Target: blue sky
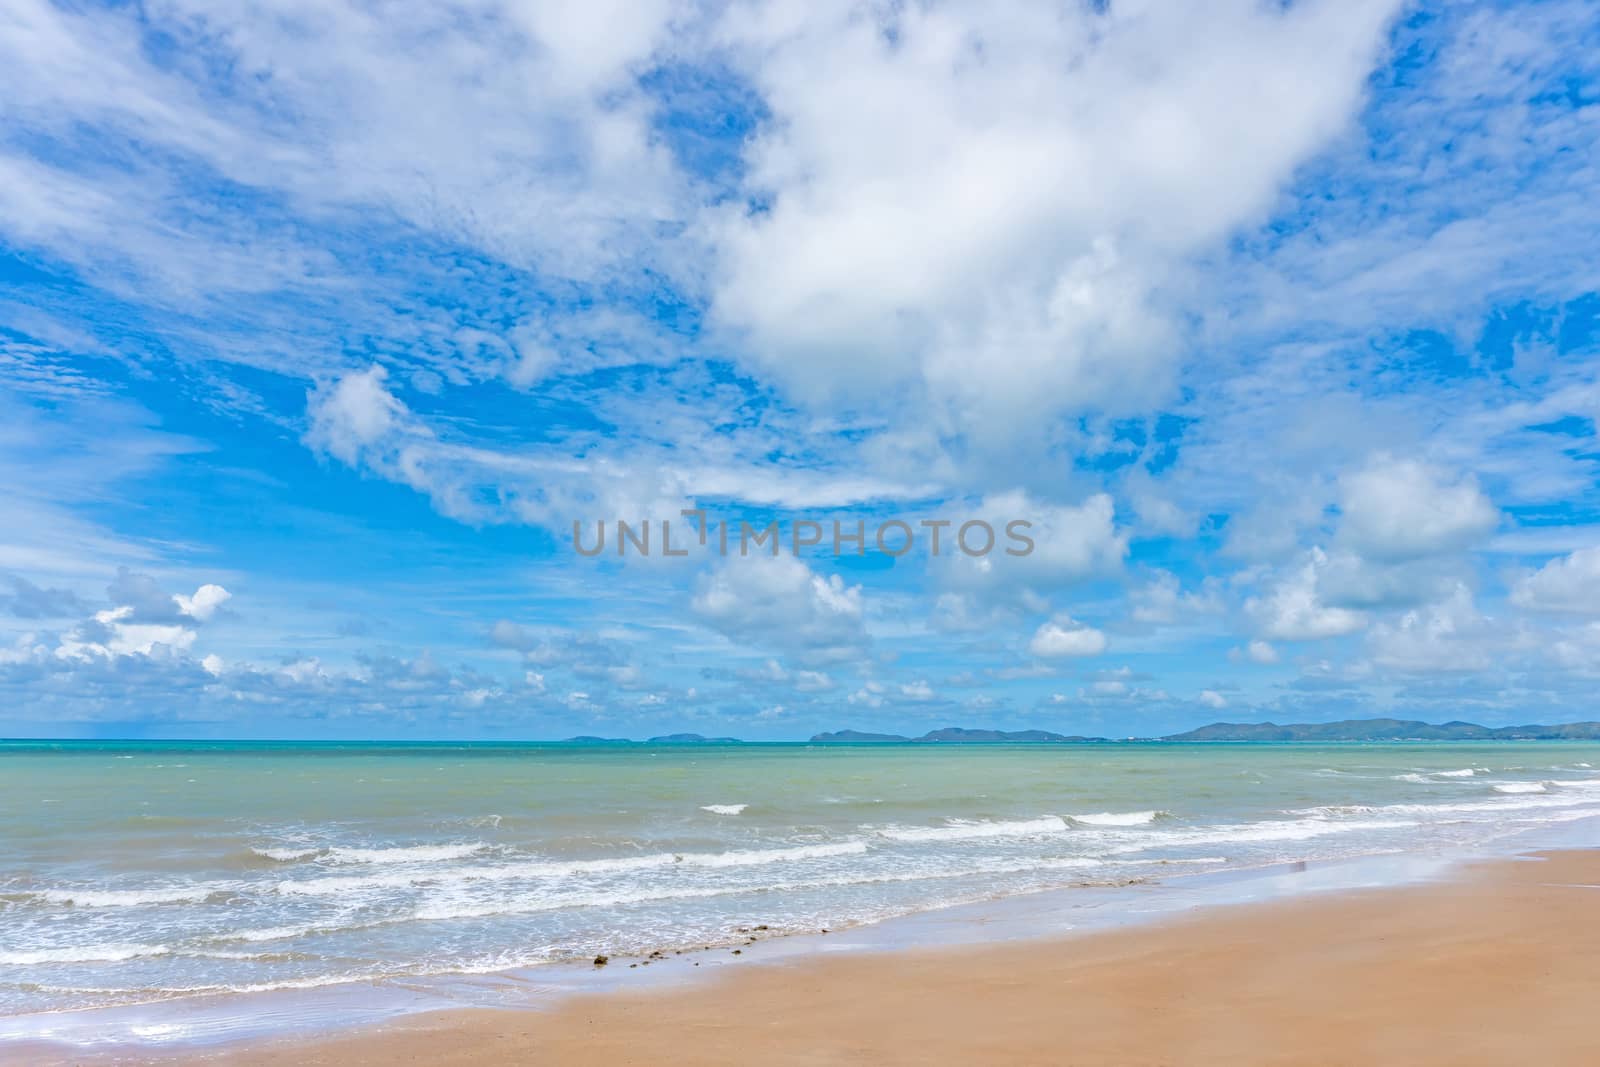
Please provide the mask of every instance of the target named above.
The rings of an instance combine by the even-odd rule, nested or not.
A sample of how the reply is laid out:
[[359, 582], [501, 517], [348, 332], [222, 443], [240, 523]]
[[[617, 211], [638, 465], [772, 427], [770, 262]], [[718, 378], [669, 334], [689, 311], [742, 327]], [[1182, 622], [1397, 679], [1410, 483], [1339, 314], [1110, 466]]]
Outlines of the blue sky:
[[[1600, 718], [1600, 266], [1600, 26], [1587, 3], [1242, 2], [983, 5], [815, 3], [296, 4], [57, 4], [19, 0], [0, 28], [0, 735], [493, 738], [693, 732], [784, 739], [840, 727], [916, 732], [951, 724], [1148, 736], [1219, 719], [1295, 721], [1378, 715], [1502, 724]], [[1039, 547], [1025, 559], [957, 555], [583, 558], [571, 550], [573, 521], [674, 519], [693, 506], [736, 522], [1028, 519]]]

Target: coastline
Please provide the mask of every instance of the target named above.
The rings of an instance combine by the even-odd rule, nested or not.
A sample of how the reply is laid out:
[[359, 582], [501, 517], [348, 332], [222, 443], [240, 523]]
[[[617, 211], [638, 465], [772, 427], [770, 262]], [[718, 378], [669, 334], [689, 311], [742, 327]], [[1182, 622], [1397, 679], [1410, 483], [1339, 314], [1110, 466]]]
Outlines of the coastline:
[[[0, 1027], [0, 1062], [236, 1063], [339, 1062], [391, 1062], [398, 1041], [443, 1040], [428, 1063], [460, 1045], [482, 1053], [457, 1062], [492, 1062], [512, 1036], [574, 1026], [573, 1019], [616, 1011], [631, 1019], [645, 1003], [677, 1004], [672, 1010], [693, 1019], [699, 1003], [726, 1004], [721, 1015], [764, 1014], [747, 997], [777, 996], [768, 984], [858, 982], [866, 993], [900, 986], [899, 974], [922, 975], [928, 968], [1011, 977], [999, 985], [1097, 981], [1102, 977], [1034, 973], [1040, 960], [1080, 960], [1119, 974], [1124, 965], [1095, 953], [1118, 944], [1204, 943], [1226, 929], [1239, 943], [1279, 943], [1286, 923], [1330, 930], [1350, 921], [1372, 922], [1346, 912], [1393, 899], [1393, 914], [1432, 915], [1434, 898], [1489, 892], [1478, 904], [1491, 920], [1499, 905], [1493, 893], [1527, 890], [1506, 873], [1525, 869], [1524, 857], [1542, 852], [1585, 867], [1587, 882], [1600, 885], [1600, 817], [1522, 830], [1476, 850], [1421, 850], [1351, 859], [1188, 874], [1175, 869], [1146, 884], [1066, 888], [932, 910], [840, 931], [757, 940], [735, 956], [728, 947], [658, 959], [614, 959], [608, 967], [549, 966], [519, 972], [189, 998], [138, 1006], [30, 1017], [25, 1028]], [[1314, 971], [1322, 955], [1340, 956], [1339, 945], [1325, 944], [1301, 962]], [[638, 1034], [639, 1047], [659, 1061], [658, 1039]], [[1384, 936], [1396, 947], [1405, 942], [1403, 924]], [[1560, 955], [1568, 945], [1545, 938], [1533, 940]], [[839, 966], [866, 968], [860, 975], [834, 977]], [[932, 996], [915, 983], [905, 993]]]
[[464, 1011], [437, 1013], [329, 1039], [257, 1043], [150, 1058], [148, 1062], [219, 1063], [264, 1067], [293, 1063], [435, 1063], [592, 1062], [715, 1063], [1275, 1063], [1588, 1063], [1600, 1058], [1600, 1039], [1585, 1010], [1600, 979], [1600, 850], [1588, 848], [1477, 862], [1430, 882], [1219, 907], [1126, 928], [981, 946], [930, 947], [806, 959], [725, 972], [707, 982], [575, 997], [547, 1011]]

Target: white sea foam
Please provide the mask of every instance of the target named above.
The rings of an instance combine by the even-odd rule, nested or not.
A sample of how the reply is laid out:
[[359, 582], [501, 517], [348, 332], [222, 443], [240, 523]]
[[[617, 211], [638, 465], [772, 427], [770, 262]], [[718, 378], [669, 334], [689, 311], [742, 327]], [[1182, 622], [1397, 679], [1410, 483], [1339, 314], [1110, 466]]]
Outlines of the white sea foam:
[[140, 957], [165, 955], [169, 950], [167, 946], [142, 944], [98, 944], [26, 951], [0, 951], [0, 965], [27, 966], [56, 963], [97, 962], [114, 962]]
[[32, 895], [50, 904], [86, 907], [131, 907], [159, 904], [203, 902], [215, 893], [226, 890], [216, 883], [200, 883], [185, 887], [170, 887], [133, 890], [98, 890], [90, 888], [56, 889], [41, 890]]
[[427, 871], [397, 872], [371, 876], [332, 877], [279, 882], [276, 888], [279, 893], [295, 895], [326, 895], [356, 891], [400, 887], [420, 883], [447, 885], [478, 881], [505, 881], [562, 878], [586, 875], [610, 875], [677, 866], [718, 868], [750, 866], [861, 854], [868, 850], [864, 841], [845, 841], [782, 848], [737, 850], [717, 853], [657, 853], [638, 856], [581, 860], [528, 862]]
[[1487, 768], [1469, 768], [1451, 770], [1431, 771], [1423, 771], [1399, 774], [1391, 776], [1393, 780], [1422, 784], [1429, 784], [1434, 783], [1441, 779], [1450, 779], [1469, 778], [1480, 774], [1489, 773]]
[[747, 804], [709, 804], [701, 806], [700, 810], [719, 815], [738, 815], [744, 812], [748, 806]]
[[285, 863], [313, 859], [335, 864], [407, 864], [444, 862], [461, 859], [489, 850], [490, 846], [483, 842], [468, 842], [444, 844], [370, 847], [366, 848], [337, 846], [288, 848], [272, 847], [252, 847], [251, 851], [266, 858]]
[[1329, 835], [1362, 831], [1399, 829], [1416, 826], [1417, 822], [1397, 819], [1372, 820], [1332, 819], [1314, 816], [1296, 820], [1271, 820], [1240, 824], [1226, 824], [1188, 829], [1157, 831], [1116, 836], [1114, 831], [1105, 831], [1113, 853], [1145, 852], [1164, 847], [1301, 841]]
[[1071, 822], [1081, 825], [1099, 827], [1124, 827], [1150, 824], [1163, 817], [1169, 817], [1170, 813], [1158, 810], [1148, 810], [1126, 813], [1106, 813], [1069, 815]]
[[462, 859], [488, 850], [490, 846], [483, 842], [468, 842], [448, 844], [400, 846], [367, 848], [334, 847], [327, 850], [325, 857], [329, 862], [355, 864], [403, 864], [441, 862]]
[[944, 826], [924, 827], [886, 826], [875, 831], [886, 839], [908, 842], [926, 842], [1028, 836], [1060, 832], [1067, 829], [1067, 822], [1059, 816], [1052, 815], [1031, 819], [1004, 821], [986, 821], [951, 819]]
[[1546, 786], [1540, 782], [1505, 782], [1493, 784], [1494, 792], [1505, 794], [1535, 794], [1548, 792]]
[[[422, 906], [412, 917], [419, 920], [438, 921], [524, 914], [580, 908], [593, 909], [760, 893], [764, 894], [912, 882], [948, 880], [983, 875], [1002, 875], [1042, 871], [1106, 867], [1106, 861], [1091, 857], [1055, 857], [1019, 860], [1007, 863], [967, 864], [947, 869], [921, 869], [842, 874], [826, 877], [755, 884], [734, 884], [694, 887], [645, 887], [599, 892], [554, 895], [547, 897], [478, 898], [451, 894]], [[1150, 865], [1169, 861], [1154, 859], [1128, 862]], [[1173, 862], [1214, 862], [1209, 859]]]
[[285, 926], [245, 929], [217, 934], [206, 938], [206, 940], [222, 942], [231, 941], [261, 942], [299, 937], [320, 929], [315, 925], [290, 925]]
[[319, 855], [323, 850], [319, 848], [268, 848], [251, 846], [251, 851], [261, 857], [280, 862], [292, 862], [313, 857]]
[[[1583, 781], [1563, 784], [1578, 787], [1565, 795], [1546, 792], [1541, 795], [1526, 795], [1519, 798], [1507, 797], [1491, 797], [1478, 800], [1444, 803], [1401, 803], [1386, 805], [1332, 805], [1292, 810], [1285, 813], [1318, 817], [1334, 817], [1356, 814], [1435, 817], [1442, 816], [1495, 816], [1512, 811], [1538, 811], [1595, 805], [1598, 799], [1583, 788]], [[1512, 792], [1529, 793], [1534, 791], [1518, 789]], [[1508, 783], [1519, 786], [1525, 783]]]
[[841, 842], [772, 849], [735, 850], [726, 852], [674, 855], [674, 862], [693, 866], [716, 867], [735, 867], [862, 854], [867, 851], [867, 843], [860, 841]]

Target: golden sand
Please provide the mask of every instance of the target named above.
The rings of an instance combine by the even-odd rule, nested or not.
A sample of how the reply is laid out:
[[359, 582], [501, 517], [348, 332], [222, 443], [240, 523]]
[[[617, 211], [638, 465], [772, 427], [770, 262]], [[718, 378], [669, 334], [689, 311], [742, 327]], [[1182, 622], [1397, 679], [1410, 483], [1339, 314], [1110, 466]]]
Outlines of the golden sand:
[[1600, 851], [1568, 851], [1468, 868], [1451, 880], [1419, 886], [1207, 908], [1173, 921], [1094, 934], [974, 948], [924, 949], [726, 967], [710, 981], [576, 997], [547, 1012], [466, 1011], [417, 1016], [403, 1023], [308, 1043], [263, 1044], [187, 1055], [182, 1062], [286, 1066], [300, 1064], [742, 1064], [1116, 1064], [1447, 1064], [1451, 1065], [1600, 1064]]

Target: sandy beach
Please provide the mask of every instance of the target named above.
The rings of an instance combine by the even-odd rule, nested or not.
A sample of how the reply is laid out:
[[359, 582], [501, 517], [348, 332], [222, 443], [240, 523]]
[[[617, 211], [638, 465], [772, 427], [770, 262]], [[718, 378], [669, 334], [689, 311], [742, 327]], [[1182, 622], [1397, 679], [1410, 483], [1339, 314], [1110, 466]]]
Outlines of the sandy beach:
[[713, 979], [644, 992], [573, 998], [546, 1012], [470, 1011], [427, 1015], [382, 1028], [309, 1043], [260, 1044], [189, 1054], [175, 1062], [242, 1065], [431, 1063], [872, 1064], [1588, 1064], [1600, 1062], [1600, 1034], [1591, 1015], [1600, 979], [1600, 851], [1563, 851], [1466, 867], [1449, 880], [1418, 886], [1321, 895], [1266, 904], [1208, 908], [1174, 921], [1066, 938], [951, 950], [928, 949], [727, 968]]

